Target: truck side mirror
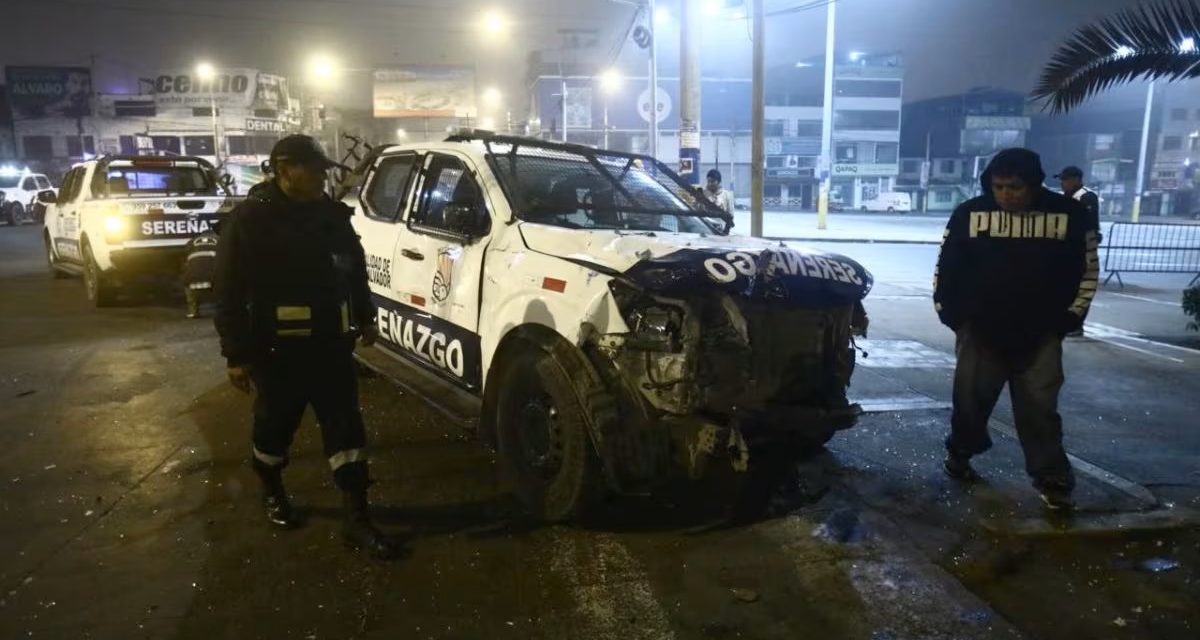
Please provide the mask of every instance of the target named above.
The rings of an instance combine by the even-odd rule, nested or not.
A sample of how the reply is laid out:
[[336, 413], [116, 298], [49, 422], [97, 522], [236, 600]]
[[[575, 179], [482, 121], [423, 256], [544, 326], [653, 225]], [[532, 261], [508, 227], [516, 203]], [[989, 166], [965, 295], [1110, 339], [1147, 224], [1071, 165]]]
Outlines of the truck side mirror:
[[48, 205], [57, 203], [57, 196], [53, 190], [42, 190], [37, 195], [37, 202]]

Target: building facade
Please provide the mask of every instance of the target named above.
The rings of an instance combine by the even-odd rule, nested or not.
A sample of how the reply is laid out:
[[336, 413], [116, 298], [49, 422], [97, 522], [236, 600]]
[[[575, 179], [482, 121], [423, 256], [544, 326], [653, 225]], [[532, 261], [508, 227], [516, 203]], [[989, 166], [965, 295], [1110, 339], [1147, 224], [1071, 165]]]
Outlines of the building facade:
[[1192, 217], [1200, 212], [1200, 197], [1196, 196], [1199, 185], [1195, 169], [1200, 162], [1200, 82], [1188, 81], [1168, 84], [1159, 92], [1159, 107], [1157, 115], [1160, 125], [1152, 139], [1153, 161], [1149, 163], [1146, 179], [1147, 196], [1143, 202], [1143, 213], [1151, 214]]
[[[560, 76], [545, 70], [533, 80], [528, 132], [542, 137], [641, 153], [649, 152], [648, 128], [652, 112], [659, 121], [658, 159], [671, 165], [678, 162], [679, 78], [660, 76], [657, 97], [652, 102], [646, 76], [625, 77], [620, 88], [606, 93], [597, 78], [581, 74]], [[845, 208], [859, 208], [865, 200], [894, 189], [899, 173], [900, 118], [903, 88], [903, 68], [900, 56], [843, 54], [835, 68], [833, 107], [833, 154], [828, 168], [832, 177], [831, 200]], [[815, 209], [819, 192], [823, 93], [823, 58], [788, 67], [771, 69], [767, 75], [765, 118], [765, 207], [784, 209]], [[717, 167], [742, 204], [748, 202], [750, 184], [752, 83], [748, 78], [703, 78], [701, 84], [701, 172]]]

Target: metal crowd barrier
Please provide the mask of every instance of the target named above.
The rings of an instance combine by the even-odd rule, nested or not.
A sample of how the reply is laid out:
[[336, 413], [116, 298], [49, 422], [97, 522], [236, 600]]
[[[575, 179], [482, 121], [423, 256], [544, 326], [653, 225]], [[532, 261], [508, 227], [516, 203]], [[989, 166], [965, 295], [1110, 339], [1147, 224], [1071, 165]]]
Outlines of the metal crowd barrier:
[[1192, 286], [1200, 277], [1200, 225], [1156, 223], [1135, 223], [1113, 222], [1105, 236], [1102, 249], [1105, 253], [1103, 268], [1108, 274], [1104, 281], [1105, 285], [1115, 276], [1122, 287], [1121, 273], [1191, 273], [1195, 275], [1188, 286]]

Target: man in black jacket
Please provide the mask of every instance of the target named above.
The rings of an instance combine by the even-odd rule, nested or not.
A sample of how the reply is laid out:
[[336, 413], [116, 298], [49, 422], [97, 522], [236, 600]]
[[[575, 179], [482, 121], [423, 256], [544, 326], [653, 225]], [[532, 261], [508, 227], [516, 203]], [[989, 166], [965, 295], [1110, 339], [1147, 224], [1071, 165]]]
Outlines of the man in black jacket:
[[1056, 406], [1063, 379], [1062, 344], [1064, 335], [1079, 328], [1096, 292], [1098, 275], [1097, 238], [1087, 213], [1077, 201], [1042, 187], [1045, 177], [1038, 155], [1026, 149], [1007, 149], [996, 155], [981, 178], [984, 194], [957, 207], [948, 224], [935, 273], [934, 302], [941, 321], [956, 332], [958, 361], [955, 376], [951, 432], [947, 440], [946, 474], [964, 481], [979, 479], [969, 460], [992, 445], [987, 426], [992, 410], [1005, 384], [1009, 384], [1017, 429], [1029, 473], [1048, 508], [1070, 509], [1074, 477], [1062, 444], [1062, 422]]
[[355, 365], [352, 356], [356, 335], [368, 346], [377, 337], [376, 311], [370, 298], [364, 252], [350, 222], [351, 209], [330, 199], [324, 192], [327, 169], [334, 165], [312, 138], [295, 134], [278, 141], [269, 157], [274, 179], [254, 187], [221, 228], [216, 273], [217, 314], [215, 320], [232, 385], [244, 392], [256, 391], [251, 465], [264, 484], [264, 504], [269, 521], [286, 529], [298, 525], [280, 478], [292, 440], [306, 407], [311, 403], [320, 425], [325, 452], [337, 485], [344, 494], [345, 516], [343, 535], [348, 546], [367, 549], [379, 557], [392, 557], [398, 549], [368, 520], [366, 491], [369, 481], [365, 450], [365, 431], [359, 407]]

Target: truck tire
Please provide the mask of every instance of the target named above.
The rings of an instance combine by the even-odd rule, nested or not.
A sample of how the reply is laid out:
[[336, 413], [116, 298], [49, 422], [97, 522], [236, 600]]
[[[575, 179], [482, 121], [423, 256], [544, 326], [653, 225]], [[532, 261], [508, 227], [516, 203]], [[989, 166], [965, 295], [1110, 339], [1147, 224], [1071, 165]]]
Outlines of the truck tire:
[[24, 205], [19, 202], [12, 202], [9, 206], [9, 216], [10, 224], [17, 226], [22, 225], [29, 221], [28, 216], [28, 212]]
[[93, 255], [90, 245], [85, 241], [83, 245], [84, 272], [83, 277], [88, 300], [97, 308], [109, 307], [114, 304], [117, 294], [116, 287], [109, 283], [100, 269]]
[[603, 473], [588, 434], [589, 413], [580, 399], [588, 396], [576, 388], [564, 364], [543, 349], [531, 345], [514, 353], [506, 364], [498, 381], [503, 392], [497, 400], [496, 411], [497, 436], [500, 461], [520, 500], [534, 517], [547, 522], [584, 521], [594, 514], [605, 492]]
[[3, 206], [4, 218], [9, 226], [17, 226], [17, 219], [14, 215], [13, 205], [17, 203], [10, 203]]
[[52, 242], [48, 234], [44, 234], [44, 243], [46, 254], [48, 268], [51, 274], [54, 279], [64, 279], [70, 276], [57, 267], [58, 260], [55, 255]]

